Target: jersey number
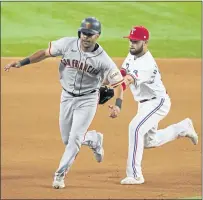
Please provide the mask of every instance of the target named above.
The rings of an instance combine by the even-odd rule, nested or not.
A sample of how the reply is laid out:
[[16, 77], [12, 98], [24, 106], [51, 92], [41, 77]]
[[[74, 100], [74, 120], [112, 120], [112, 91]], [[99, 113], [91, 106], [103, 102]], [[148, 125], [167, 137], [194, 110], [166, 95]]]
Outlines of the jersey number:
[[155, 78], [157, 73], [157, 71], [160, 75], [161, 76], [160, 72], [158, 68], [156, 65], [154, 66], [158, 69], [155, 69], [153, 72], [153, 76], [152, 74], [151, 78], [148, 83], [150, 84], [154, 83]]
[[138, 79], [138, 70], [134, 70], [133, 72]]

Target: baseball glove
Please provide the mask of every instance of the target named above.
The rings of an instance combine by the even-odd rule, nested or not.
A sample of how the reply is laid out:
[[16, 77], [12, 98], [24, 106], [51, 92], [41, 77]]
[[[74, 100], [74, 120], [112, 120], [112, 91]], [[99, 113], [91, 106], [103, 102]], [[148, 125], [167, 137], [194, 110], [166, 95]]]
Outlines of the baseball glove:
[[106, 87], [108, 86], [101, 86], [99, 90], [100, 92], [100, 97], [99, 104], [103, 104], [107, 102], [109, 100], [114, 96], [114, 90], [111, 88]]

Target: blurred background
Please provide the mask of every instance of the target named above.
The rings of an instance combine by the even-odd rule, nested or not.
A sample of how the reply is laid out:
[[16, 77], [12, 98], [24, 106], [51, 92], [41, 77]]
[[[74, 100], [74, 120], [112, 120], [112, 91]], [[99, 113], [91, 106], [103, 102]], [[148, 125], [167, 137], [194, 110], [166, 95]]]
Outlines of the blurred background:
[[128, 49], [128, 40], [121, 38], [128, 34], [133, 25], [144, 25], [149, 29], [151, 37], [149, 45], [151, 51], [155, 57], [164, 58], [184, 57], [197, 58], [201, 57], [201, 2], [1, 2], [1, 25], [2, 41], [1, 56], [25, 56], [40, 48], [47, 48], [49, 40], [55, 40], [61, 37], [68, 36], [77, 36], [77, 31], [83, 18], [90, 16], [94, 16], [100, 20], [102, 24], [102, 33], [99, 42], [110, 55], [114, 57], [123, 57], [127, 55]]

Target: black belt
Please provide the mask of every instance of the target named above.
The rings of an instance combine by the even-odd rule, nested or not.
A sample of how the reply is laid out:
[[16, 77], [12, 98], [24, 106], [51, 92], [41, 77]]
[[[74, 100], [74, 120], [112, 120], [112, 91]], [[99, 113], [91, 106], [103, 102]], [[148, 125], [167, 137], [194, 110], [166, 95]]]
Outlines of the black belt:
[[87, 95], [93, 93], [94, 93], [98, 90], [94, 90], [88, 93], [82, 94], [76, 94], [69, 92], [63, 88], [67, 93], [74, 97], [78, 97]]
[[149, 101], [157, 98], [155, 97], [154, 97], [150, 99], [145, 99], [138, 102], [143, 103], [145, 103], [143, 102]]

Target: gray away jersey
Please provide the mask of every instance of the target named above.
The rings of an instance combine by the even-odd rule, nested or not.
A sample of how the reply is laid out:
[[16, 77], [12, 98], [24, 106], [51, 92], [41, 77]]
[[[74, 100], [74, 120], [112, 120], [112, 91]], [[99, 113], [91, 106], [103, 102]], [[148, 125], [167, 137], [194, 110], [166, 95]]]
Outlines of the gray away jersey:
[[51, 56], [62, 56], [61, 61], [59, 66], [60, 80], [62, 87], [67, 91], [76, 94], [83, 94], [88, 93], [96, 89], [99, 89], [103, 81], [109, 82], [111, 86], [115, 86], [119, 84], [124, 80], [119, 70], [116, 65], [103, 49], [101, 46], [96, 50], [92, 52], [83, 52], [80, 48], [80, 39], [75, 37], [65, 37], [58, 40], [50, 42], [49, 47], [49, 52]]

